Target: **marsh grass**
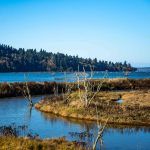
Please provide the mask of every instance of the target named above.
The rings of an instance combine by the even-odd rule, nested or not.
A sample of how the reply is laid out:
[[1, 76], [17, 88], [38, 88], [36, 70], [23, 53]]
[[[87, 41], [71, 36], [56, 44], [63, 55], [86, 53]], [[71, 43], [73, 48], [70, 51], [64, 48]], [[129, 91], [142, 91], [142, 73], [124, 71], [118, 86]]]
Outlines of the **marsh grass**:
[[[27, 128], [28, 127], [24, 125], [22, 126], [17, 126], [14, 124], [12, 124], [8, 126], [1, 126], [0, 129], [0, 150], [76, 150], [77, 149], [81, 150], [85, 148], [85, 143], [81, 142], [71, 142], [67, 141], [64, 137], [55, 139], [40, 139], [38, 135], [37, 134], [27, 133], [23, 135], [22, 132], [23, 130], [24, 132]], [[75, 147], [78, 146], [78, 148]], [[24, 137], [21, 137], [22, 136]]]
[[[95, 107], [96, 105], [99, 113], [99, 115], [100, 121], [105, 122], [109, 116], [109, 120], [108, 123], [128, 124], [145, 125], [150, 125], [150, 100], [148, 103], [145, 99], [145, 98], [150, 97], [150, 91], [148, 90], [144, 90], [142, 91], [121, 92], [99, 92], [91, 103], [88, 108], [85, 108], [84, 106], [78, 98], [78, 92], [74, 92], [70, 95], [70, 99], [67, 104], [66, 104], [60, 96], [58, 101], [53, 97], [51, 97], [51, 99], [47, 98], [39, 103], [35, 105], [36, 108], [44, 112], [48, 112], [59, 115], [73, 118], [89, 120], [95, 120], [96, 122], [96, 116]], [[115, 102], [117, 100], [121, 98], [126, 97], [126, 99], [124, 99], [123, 103], [120, 104]], [[132, 98], [130, 101], [130, 95], [132, 95]], [[140, 96], [136, 100], [137, 95]], [[135, 98], [133, 98], [134, 94]], [[129, 99], [127, 99], [128, 96]], [[145, 102], [146, 104], [143, 103]]]
[[[93, 85], [92, 90], [92, 91], [96, 91], [97, 90], [97, 86], [99, 86], [99, 84], [103, 82], [101, 89], [101, 91], [123, 90], [139, 90], [150, 89], [150, 78], [146, 79], [133, 79], [121, 78], [123, 79], [115, 78], [117, 79], [98, 79], [94, 80], [92, 79], [90, 80], [90, 84]], [[76, 82], [72, 83], [68, 83], [62, 82], [63, 83], [51, 82], [28, 82], [28, 86], [31, 93], [31, 95], [48, 94], [53, 94], [55, 93], [55, 89], [57, 86], [58, 90], [58, 94], [62, 93], [68, 89], [72, 88], [71, 89], [71, 91], [77, 91], [78, 87], [78, 85]], [[22, 96], [23, 94], [23, 86], [24, 88], [26, 83], [21, 82], [17, 82], [15, 83], [0, 83], [0, 98], [5, 97], [11, 97]], [[82, 82], [81, 81], [80, 86], [81, 90], [84, 89]], [[102, 81], [104, 80], [104, 82]]]
[[3, 150], [81, 150], [85, 149], [83, 145], [83, 143], [75, 142], [69, 142], [64, 138], [52, 139], [44, 139], [46, 140], [36, 139], [20, 138], [5, 136], [0, 136], [0, 149]]

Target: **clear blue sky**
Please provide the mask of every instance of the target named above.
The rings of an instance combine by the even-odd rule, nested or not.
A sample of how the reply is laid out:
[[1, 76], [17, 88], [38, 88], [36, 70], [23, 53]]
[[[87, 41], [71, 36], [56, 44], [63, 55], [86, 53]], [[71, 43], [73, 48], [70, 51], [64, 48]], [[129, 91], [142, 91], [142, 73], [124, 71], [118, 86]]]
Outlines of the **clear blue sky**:
[[17, 48], [21, 47], [28, 48], [37, 48], [38, 51], [41, 48], [46, 49], [47, 51], [67, 53], [73, 55], [78, 55], [82, 57], [95, 57], [102, 60], [121, 61], [127, 60], [129, 62], [134, 66], [150, 66], [150, 0], [0, 0], [0, 43], [12, 45], [12, 46]]

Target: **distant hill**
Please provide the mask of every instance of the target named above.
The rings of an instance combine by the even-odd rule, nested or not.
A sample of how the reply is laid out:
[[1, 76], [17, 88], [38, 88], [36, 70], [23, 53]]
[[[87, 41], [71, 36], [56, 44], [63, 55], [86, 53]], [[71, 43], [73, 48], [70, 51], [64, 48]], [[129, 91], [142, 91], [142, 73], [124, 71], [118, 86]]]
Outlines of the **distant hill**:
[[83, 58], [76, 56], [71, 56], [66, 54], [58, 53], [46, 52], [45, 50], [41, 49], [40, 51], [36, 51], [36, 49], [30, 49], [24, 50], [26, 49], [22, 48], [17, 49], [7, 45], [1, 44], [0, 45], [0, 72], [31, 72], [36, 71], [34, 72], [41, 71], [77, 71], [79, 67], [79, 71], [83, 71], [83, 65], [86, 71], [90, 71], [91, 69], [95, 71], [104, 71], [106, 70], [114, 72], [117, 71], [135, 71], [136, 69], [134, 68], [128, 63], [126, 61], [122, 63], [120, 62], [116, 62], [114, 63], [110, 61], [103, 61], [95, 59], [87, 58]]
[[150, 67], [144, 67], [140, 68], [137, 68], [137, 71], [140, 72], [150, 72]]

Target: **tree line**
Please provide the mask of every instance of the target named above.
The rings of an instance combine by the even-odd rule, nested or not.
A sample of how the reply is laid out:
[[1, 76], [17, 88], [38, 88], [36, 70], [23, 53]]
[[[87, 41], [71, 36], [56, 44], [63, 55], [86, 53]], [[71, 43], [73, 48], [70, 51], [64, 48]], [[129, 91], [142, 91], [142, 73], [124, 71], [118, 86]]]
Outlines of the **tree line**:
[[101, 60], [97, 60], [97, 58], [93, 59], [89, 58], [84, 58], [76, 56], [71, 56], [66, 54], [58, 53], [47, 52], [41, 48], [40, 52], [35, 49], [28, 49], [26, 50], [23, 48], [16, 49], [11, 46], [2, 44], [0, 44], [0, 72], [27, 72], [48, 71], [83, 71], [83, 66], [86, 71], [91, 71], [91, 69], [95, 71], [113, 71], [111, 72], [120, 71], [134, 71], [137, 69], [131, 66], [132, 65], [124, 61], [123, 63], [119, 62], [113, 63], [115, 62]]

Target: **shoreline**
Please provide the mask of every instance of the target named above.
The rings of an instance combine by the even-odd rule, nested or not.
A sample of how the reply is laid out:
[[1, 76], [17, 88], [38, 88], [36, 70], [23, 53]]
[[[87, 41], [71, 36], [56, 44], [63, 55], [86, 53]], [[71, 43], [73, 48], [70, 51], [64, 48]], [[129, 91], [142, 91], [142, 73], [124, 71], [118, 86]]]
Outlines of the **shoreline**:
[[[103, 99], [103, 103], [99, 102], [98, 107], [100, 107], [99, 111], [100, 115], [99, 121], [104, 122], [109, 118], [108, 123], [109, 124], [128, 125], [149, 126], [150, 126], [150, 101], [147, 102], [147, 98], [148, 99], [150, 95], [150, 91], [142, 91], [136, 90], [138, 91], [122, 92], [100, 92], [96, 100], [99, 101], [99, 98]], [[94, 111], [95, 108], [91, 105], [88, 109], [84, 108], [80, 103], [79, 105], [79, 99], [77, 99], [76, 94], [77, 93], [73, 93], [70, 101], [71, 102], [65, 103], [60, 99], [62, 98], [55, 98], [51, 98], [49, 97], [42, 100], [38, 103], [37, 103], [33, 106], [38, 110], [42, 112], [48, 113], [67, 118], [71, 118], [80, 120], [93, 121], [97, 121], [97, 116], [96, 116]], [[121, 94], [121, 98], [122, 97], [124, 102], [121, 104], [117, 104], [116, 102], [118, 98]], [[138, 96], [139, 100], [136, 100]], [[55, 99], [55, 102], [53, 99]]]
[[[85, 117], [85, 119], [82, 115], [82, 117], [80, 116], [76, 116], [72, 115], [74, 116], [64, 115], [59, 112], [49, 111], [44, 111], [43, 109], [39, 108], [39, 107], [36, 103], [34, 107], [38, 110], [42, 112], [55, 115], [59, 117], [59, 116], [62, 117], [73, 119], [81, 120], [86, 121], [90, 121], [95, 122], [98, 120], [95, 118], [91, 118]], [[116, 121], [113, 122], [108, 120], [107, 123], [111, 125], [115, 124], [116, 125], [124, 125], [139, 126], [143, 126], [150, 127], [150, 123], [144, 122], [131, 122], [133, 123], [129, 122], [114, 122]], [[99, 120], [101, 123], [105, 123], [105, 121], [103, 120]]]
[[[120, 78], [116, 78], [112, 79], [106, 78], [108, 79], [93, 79], [89, 81], [93, 84], [94, 82], [95, 87], [102, 82], [103, 82], [103, 84], [101, 88], [101, 91], [111, 91], [130, 90], [144, 90], [150, 89], [150, 78], [140, 79], [136, 79]], [[71, 83], [67, 82], [28, 82], [28, 86], [30, 90], [32, 96], [35, 95], [54, 94], [56, 88], [58, 88], [58, 94], [60, 94], [66, 90], [66, 87], [72, 87], [72, 91], [76, 91], [77, 89], [77, 83], [75, 82]], [[25, 86], [25, 82], [16, 82], [14, 83], [0, 83], [0, 98], [14, 97], [23, 96], [23, 95], [22, 91]], [[82, 88], [82, 85], [81, 86]]]

